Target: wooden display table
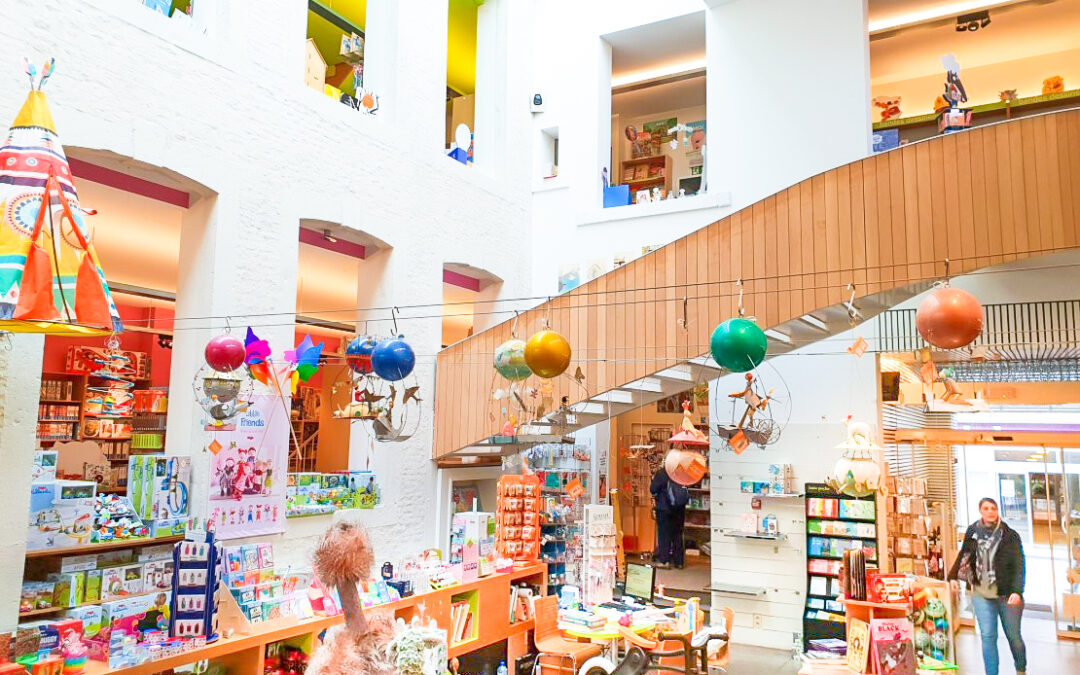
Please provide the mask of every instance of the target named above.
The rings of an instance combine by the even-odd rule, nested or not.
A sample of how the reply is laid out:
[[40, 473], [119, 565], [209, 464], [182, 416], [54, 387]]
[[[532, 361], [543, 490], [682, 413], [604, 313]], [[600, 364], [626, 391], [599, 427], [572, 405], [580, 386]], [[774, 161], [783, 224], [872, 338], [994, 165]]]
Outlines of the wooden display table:
[[[845, 605], [846, 623], [845, 634], [850, 634], [850, 627], [852, 619], [859, 619], [869, 624], [871, 619], [890, 618], [907, 618], [911, 606], [907, 603], [877, 603], [850, 599], [840, 596], [837, 601]], [[862, 673], [869, 673], [873, 672], [872, 658], [868, 658], [866, 668]], [[816, 670], [810, 672], [829, 672]]]
[[[450, 623], [450, 606], [466, 597], [475, 604], [478, 618], [478, 629], [474, 637], [449, 645], [449, 657], [455, 657], [501, 641], [507, 640], [507, 663], [528, 652], [528, 631], [534, 628], [533, 620], [508, 623], [511, 583], [526, 581], [540, 587], [542, 595], [547, 592], [546, 564], [536, 562], [516, 567], [512, 572], [492, 575], [475, 581], [405, 598], [399, 601], [364, 609], [369, 613], [389, 613], [408, 622], [422, 615], [424, 620], [434, 619], [439, 627], [448, 630]], [[291, 625], [283, 626], [277, 621], [260, 631], [260, 624], [254, 624], [254, 633], [221, 639], [201, 649], [127, 668], [111, 670], [103, 662], [91, 661], [86, 665], [85, 675], [150, 675], [207, 659], [227, 667], [231, 675], [263, 675], [265, 647], [269, 643], [311, 635], [318, 636], [323, 630], [343, 622], [343, 617], [339, 615], [298, 621]]]

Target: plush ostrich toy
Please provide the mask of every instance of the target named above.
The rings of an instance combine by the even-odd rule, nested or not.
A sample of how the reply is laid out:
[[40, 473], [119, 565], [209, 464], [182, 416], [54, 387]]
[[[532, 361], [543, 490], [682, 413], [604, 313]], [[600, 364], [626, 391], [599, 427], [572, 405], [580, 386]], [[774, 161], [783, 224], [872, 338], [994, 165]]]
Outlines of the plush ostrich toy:
[[382, 615], [374, 614], [370, 623], [362, 610], [356, 583], [368, 579], [373, 562], [373, 555], [366, 533], [359, 525], [341, 522], [331, 527], [316, 547], [313, 556], [315, 571], [324, 584], [337, 589], [346, 621], [344, 625], [335, 626], [327, 631], [323, 646], [314, 653], [306, 671], [307, 675], [391, 675], [395, 668], [387, 659], [385, 647], [393, 638], [393, 625]]

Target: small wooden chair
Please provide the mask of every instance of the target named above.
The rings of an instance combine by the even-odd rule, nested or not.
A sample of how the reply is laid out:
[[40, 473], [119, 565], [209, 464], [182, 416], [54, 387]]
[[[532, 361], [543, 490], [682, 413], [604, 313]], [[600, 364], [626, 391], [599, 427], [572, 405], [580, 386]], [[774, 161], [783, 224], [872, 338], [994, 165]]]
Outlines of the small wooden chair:
[[563, 675], [576, 675], [579, 666], [589, 659], [602, 653], [600, 645], [587, 642], [579, 642], [563, 638], [558, 629], [558, 599], [555, 595], [535, 599], [534, 606], [535, 625], [534, 632], [534, 640], [538, 653], [536, 661], [540, 667], [542, 675], [549, 675], [556, 673]]

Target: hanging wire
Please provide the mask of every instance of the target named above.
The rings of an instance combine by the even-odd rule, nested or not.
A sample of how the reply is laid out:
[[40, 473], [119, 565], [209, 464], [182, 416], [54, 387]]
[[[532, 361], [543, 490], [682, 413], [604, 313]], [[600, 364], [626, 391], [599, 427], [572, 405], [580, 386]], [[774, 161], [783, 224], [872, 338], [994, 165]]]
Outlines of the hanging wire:
[[[310, 311], [302, 313], [311, 316], [322, 316], [331, 314], [394, 311], [494, 304], [535, 302], [545, 305], [535, 305], [525, 310], [541, 309], [545, 311], [550, 322], [553, 301], [557, 296], [524, 296], [484, 301], [460, 301], [377, 307], [353, 307]], [[575, 289], [571, 292], [575, 298], [602, 296], [606, 297], [621, 293], [643, 294], [644, 292], [703, 287], [722, 286], [738, 282], [779, 280], [807, 276], [803, 273], [789, 273], [769, 276], [726, 280], [712, 280], [687, 283], [622, 288], [602, 291]], [[964, 276], [975, 276], [1078, 268], [1080, 263], [1060, 264], [1008, 269], [981, 269], [968, 272]], [[468, 316], [507, 315], [522, 311], [520, 307], [448, 314], [426, 314], [399, 317], [404, 321]], [[832, 270], [828, 270], [828, 274], [861, 273], [932, 265], [934, 261], [923, 261]], [[629, 300], [631, 301], [584, 303], [565, 307], [559, 309], [576, 310], [614, 306], [627, 306], [667, 302], [671, 300]], [[248, 319], [286, 317], [294, 319], [287, 323], [251, 323], [256, 327], [293, 326], [299, 313], [294, 311], [254, 313], [242, 315]], [[148, 324], [225, 320], [223, 315], [207, 315], [169, 318], [155, 317], [147, 320]], [[926, 276], [893, 277], [895, 278], [872, 283], [886, 287], [929, 281]], [[701, 300], [737, 297], [738, 293], [716, 293], [687, 296], [687, 300]], [[174, 327], [173, 330], [204, 330], [214, 328], [212, 323], [205, 325]], [[829, 285], [815, 285], [797, 289], [801, 291], [828, 290]], [[1060, 249], [1045, 249], [1028, 252], [1033, 256], [1045, 253], [1059, 253]], [[986, 255], [949, 259], [947, 265], [957, 260], [986, 259]], [[333, 319], [338, 322], [358, 325], [361, 320]], [[370, 318], [363, 321], [390, 321], [393, 317]], [[780, 294], [780, 291], [763, 291], [754, 295]]]

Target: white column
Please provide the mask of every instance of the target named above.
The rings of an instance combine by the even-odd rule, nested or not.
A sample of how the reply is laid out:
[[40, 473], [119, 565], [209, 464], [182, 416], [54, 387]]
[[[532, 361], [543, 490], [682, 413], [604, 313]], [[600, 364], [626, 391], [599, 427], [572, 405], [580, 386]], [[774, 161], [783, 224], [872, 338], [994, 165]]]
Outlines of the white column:
[[29, 486], [34, 451], [37, 447], [36, 430], [44, 341], [43, 335], [10, 335], [11, 349], [5, 348], [5, 340], [0, 337], [0, 460], [3, 464], [9, 489], [0, 490], [0, 513], [4, 514], [0, 528], [0, 630], [11, 631], [16, 627], [25, 556], [30, 497]]
[[225, 331], [227, 316], [234, 335], [242, 340], [249, 324], [260, 338], [268, 340], [276, 358], [295, 345], [294, 320], [298, 255], [298, 218], [286, 204], [275, 203], [277, 210], [267, 211], [261, 195], [221, 195], [199, 199], [184, 215], [181, 237], [175, 328], [170, 376], [171, 390], [166, 440], [167, 453], [193, 456], [193, 478], [192, 493], [193, 515], [203, 516], [209, 482], [209, 456], [203, 449], [208, 438], [204, 428], [206, 413], [199, 407], [189, 386], [204, 363], [204, 348], [210, 338]]

